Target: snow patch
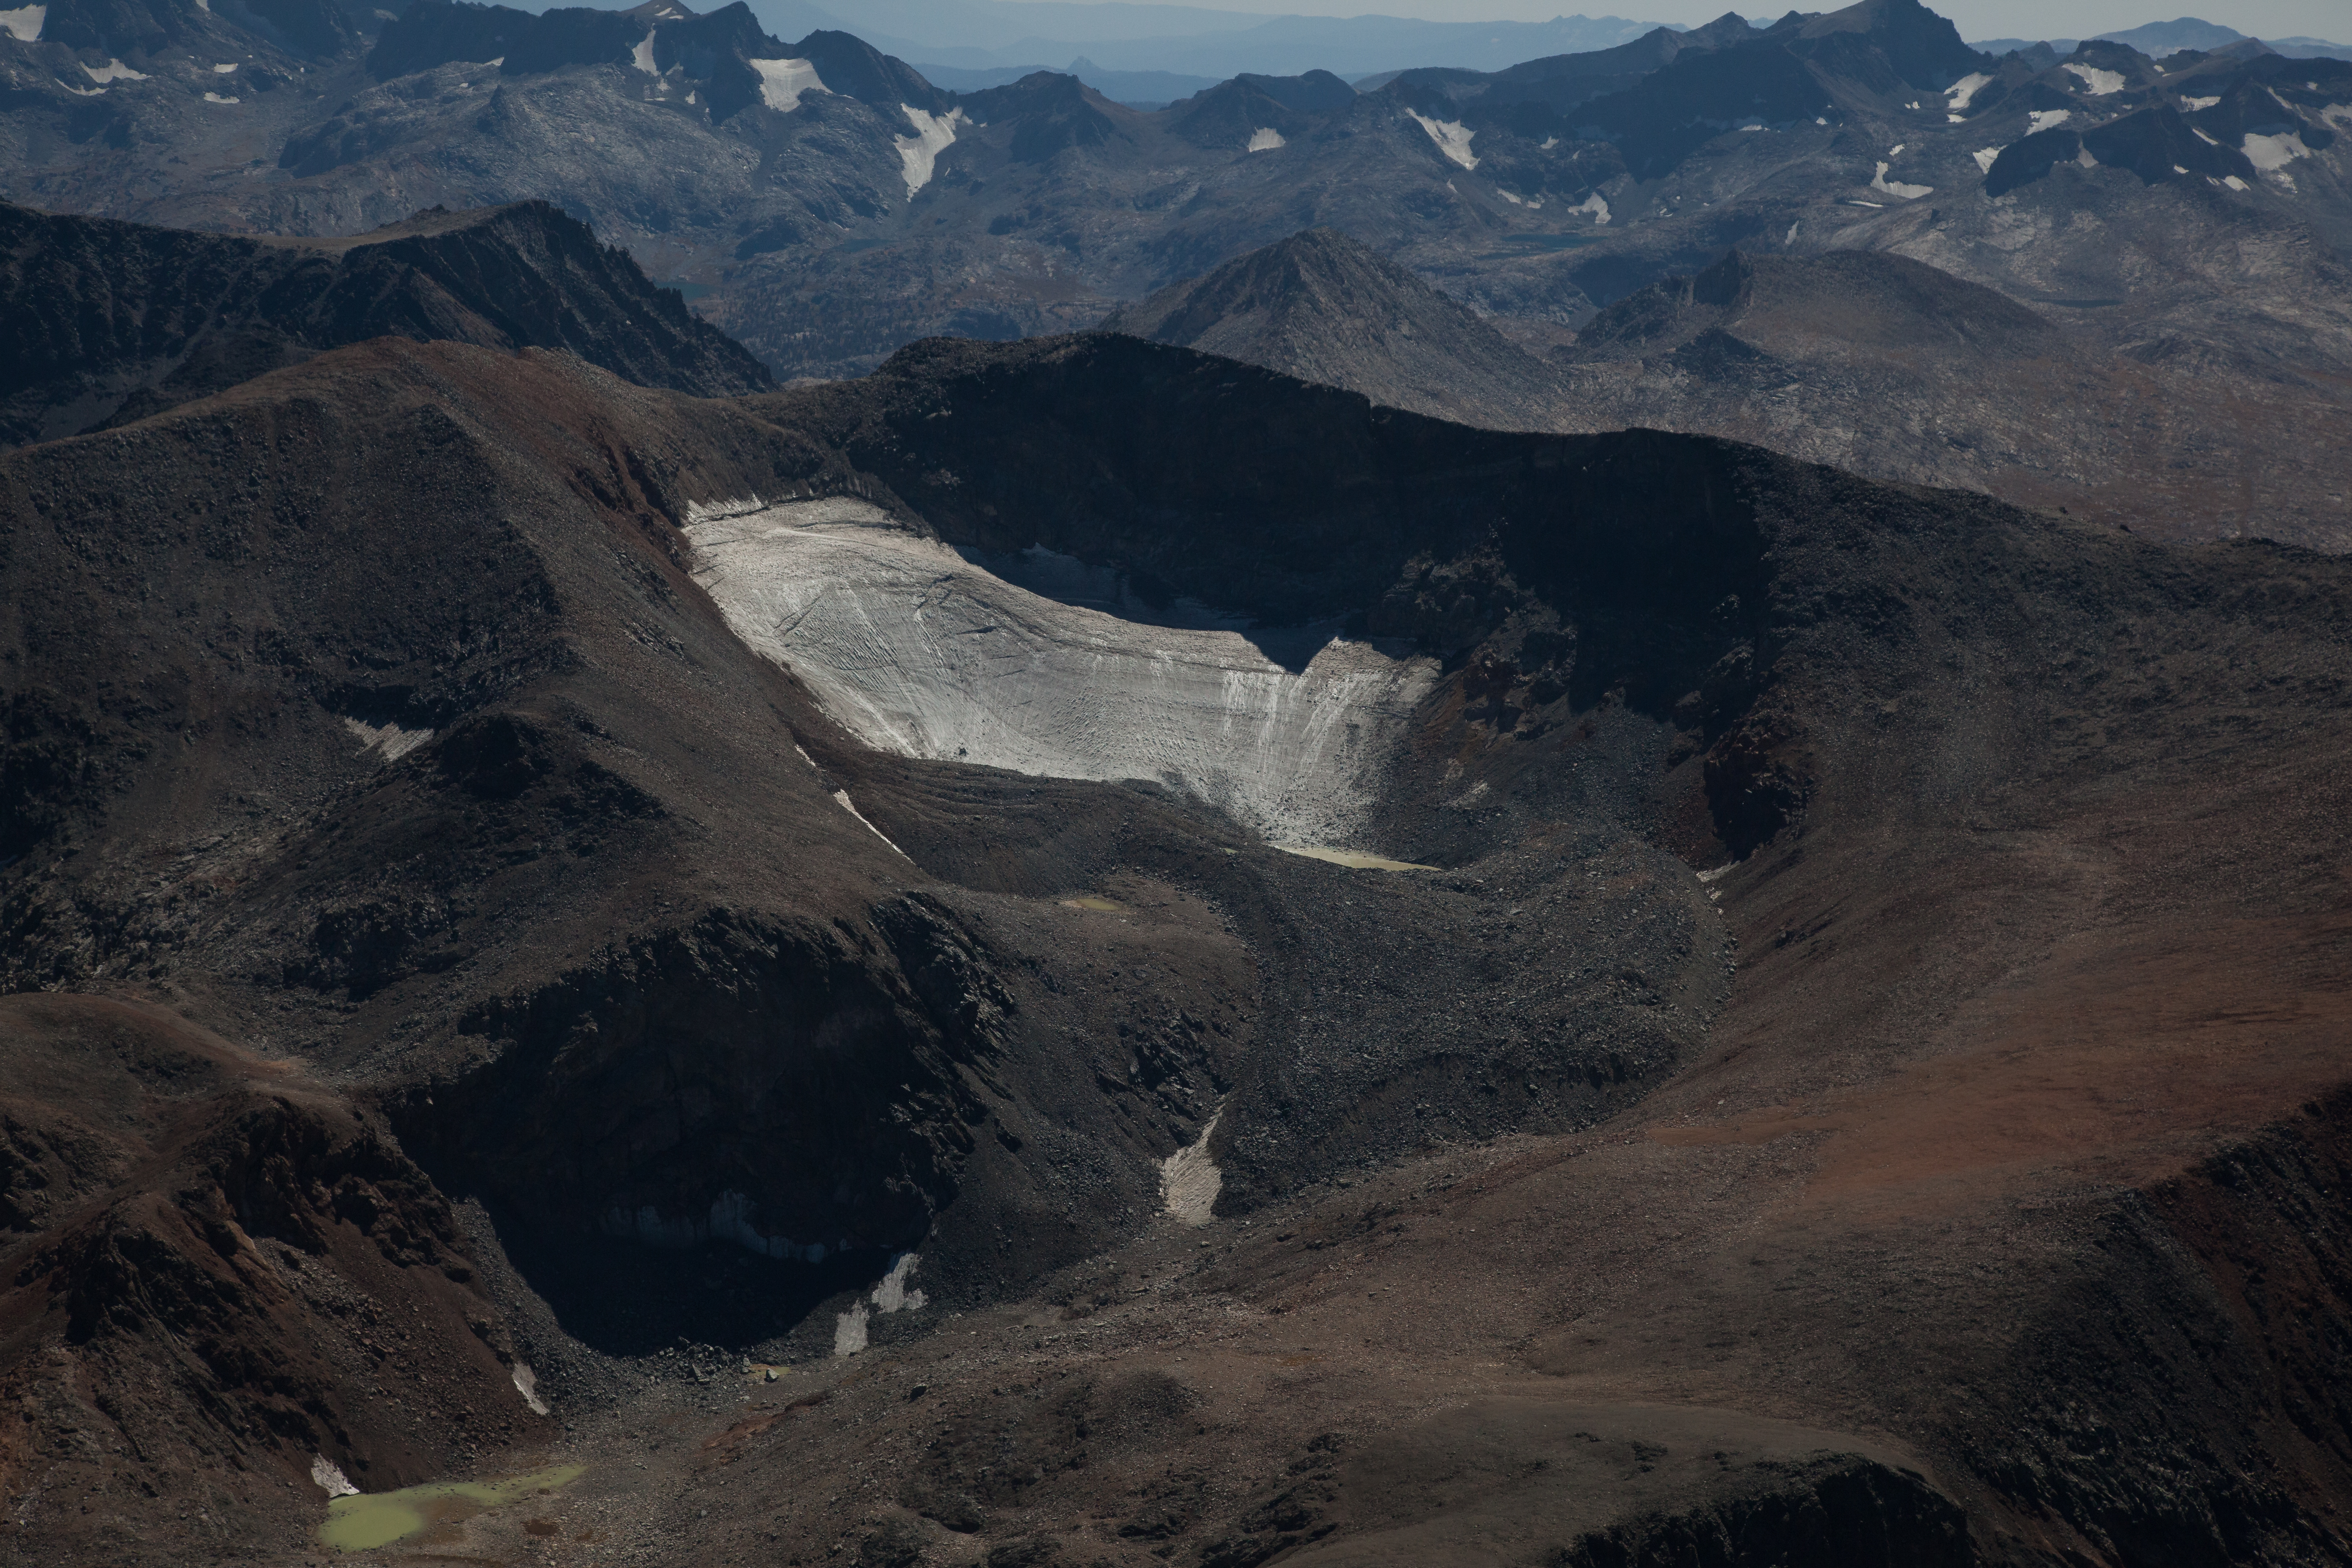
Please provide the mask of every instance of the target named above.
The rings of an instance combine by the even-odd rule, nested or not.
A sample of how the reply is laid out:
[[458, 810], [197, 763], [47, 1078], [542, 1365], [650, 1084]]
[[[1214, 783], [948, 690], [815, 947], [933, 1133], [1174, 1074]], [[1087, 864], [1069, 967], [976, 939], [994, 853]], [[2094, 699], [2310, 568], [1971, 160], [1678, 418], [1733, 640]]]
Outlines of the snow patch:
[[898, 524], [869, 502], [838, 499], [776, 504], [761, 512], [688, 523], [695, 576], [746, 645], [804, 679], [830, 716], [869, 744], [903, 755], [968, 763], [1034, 774], [1105, 780], [1148, 778], [1213, 802], [1280, 843], [1349, 846], [1365, 839], [1373, 792], [1417, 702], [1434, 684], [1435, 665], [1322, 631], [1284, 633], [1285, 661], [1270, 658], [1237, 621], [1192, 605], [1150, 625], [1113, 574], [1038, 548], [1008, 556], [967, 556]]
[[1611, 213], [1608, 202], [1600, 193], [1594, 192], [1570, 211], [1585, 213], [1592, 216], [1597, 226], [1607, 226], [1611, 221]]
[[530, 1410], [543, 1417], [551, 1414], [550, 1406], [537, 1394], [535, 1373], [528, 1364], [518, 1360], [511, 1370], [511, 1383]]
[[117, 58], [110, 58], [104, 68], [94, 68], [83, 63], [80, 68], [91, 80], [101, 84], [120, 80], [148, 80], [149, 76], [126, 66]]
[[208, 91], [203, 94], [203, 100], [209, 103], [227, 105], [236, 105], [241, 100], [235, 95], [224, 96]]
[[2252, 188], [2240, 177], [2233, 174], [2223, 177], [2222, 184], [2231, 190], [2242, 193]]
[[17, 41], [29, 43], [38, 41], [44, 26], [47, 8], [46, 5], [32, 5], [18, 9], [0, 11], [0, 31], [4, 31]]
[[337, 1465], [321, 1455], [314, 1455], [310, 1474], [311, 1479], [331, 1498], [359, 1495], [359, 1489], [352, 1483]]
[[362, 741], [362, 753], [371, 750], [379, 750], [385, 761], [396, 760], [431, 739], [435, 732], [432, 729], [404, 730], [393, 722], [374, 727], [356, 719], [347, 717], [343, 720], [344, 727]]
[[944, 115], [936, 116], [908, 105], [900, 106], [915, 130], [914, 136], [895, 138], [895, 143], [902, 161], [904, 175], [909, 198], [933, 178], [937, 156], [955, 142], [957, 126], [970, 123], [961, 108], [952, 109]]
[[649, 28], [648, 33], [632, 50], [632, 62], [635, 68], [650, 76], [660, 76], [654, 56], [655, 29]]
[[2064, 124], [2072, 118], [2072, 111], [2063, 110], [2032, 110], [2029, 116], [2029, 132], [2038, 132]]
[[1203, 1227], [1212, 1221], [1213, 1205], [1222, 1189], [1222, 1173], [1208, 1153], [1208, 1142], [1223, 1113], [1213, 1114], [1194, 1142], [1178, 1150], [1160, 1163], [1160, 1185], [1165, 1211], [1182, 1224]]
[[1480, 160], [1470, 150], [1475, 132], [1467, 129], [1459, 121], [1441, 121], [1423, 115], [1416, 110], [1407, 110], [1409, 116], [1423, 127], [1445, 157], [1467, 170], [1475, 169]]
[[1998, 146], [1980, 149], [1971, 154], [1980, 172], [1989, 173], [2003, 149]]
[[1989, 74], [1979, 72], [1969, 74], [1944, 90], [1949, 110], [1955, 111], [1965, 110], [1970, 104], [1976, 93], [1992, 81], [1993, 78]]
[[768, 108], [782, 112], [793, 112], [798, 109], [802, 97], [808, 92], [829, 92], [811, 60], [785, 59], [751, 59], [745, 62], [760, 75], [761, 99]]
[[2079, 149], [2076, 158], [2078, 165], [2084, 168], [2093, 168], [2098, 166], [2097, 160], [2087, 144]]
[[1258, 128], [1254, 130], [1245, 149], [1249, 153], [1275, 150], [1286, 145], [1286, 140], [1274, 128]]
[[2194, 97], [2184, 96], [2180, 100], [2183, 110], [2190, 112], [2201, 111], [2216, 106], [2221, 100], [2220, 95]]
[[919, 1289], [909, 1289], [909, 1283], [919, 1262], [919, 1255], [909, 1251], [896, 1258], [891, 1268], [872, 1289], [871, 1300], [877, 1311], [886, 1314], [923, 1308], [927, 1303], [926, 1294]]
[[2245, 134], [2242, 151], [2259, 172], [2272, 173], [2283, 170], [2294, 160], [2311, 155], [2297, 132], [2273, 135]]
[[1916, 199], [1933, 192], [1933, 186], [1906, 184], [1899, 181], [1890, 182], [1885, 178], [1889, 164], [1883, 161], [1876, 163], [1876, 171], [1871, 183], [1872, 189], [1907, 200]]
[[1522, 198], [1510, 191], [1497, 187], [1496, 194], [1503, 199], [1514, 205], [1526, 205]]
[[1897, 143], [1889, 150], [1888, 155], [1890, 159], [1899, 155], [1904, 152], [1906, 143]]
[[1792, 246], [1797, 237], [1801, 225], [1801, 219], [1791, 223], [1783, 241], [1784, 246]]
[[887, 1314], [907, 1310], [919, 1310], [928, 1303], [923, 1291], [906, 1288], [919, 1260], [917, 1254], [908, 1253], [898, 1256], [888, 1273], [873, 1288], [868, 1300], [856, 1301], [848, 1311], [837, 1315], [834, 1355], [843, 1357], [857, 1354], [868, 1347], [870, 1317], [876, 1312]]
[[832, 797], [841, 807], [887, 846], [904, 858], [911, 858], [858, 811], [845, 789], [835, 789]]
[[2062, 68], [2080, 78], [2090, 96], [2106, 96], [2121, 91], [2125, 85], [2125, 79], [2121, 73], [2068, 61]]
[[212, 68], [215, 74], [224, 75], [234, 73], [238, 68], [236, 63], [217, 63]]
[[1550, 151], [1559, 145], [1559, 139], [1556, 135], [1548, 137], [1545, 141], [1539, 144], [1539, 151]]

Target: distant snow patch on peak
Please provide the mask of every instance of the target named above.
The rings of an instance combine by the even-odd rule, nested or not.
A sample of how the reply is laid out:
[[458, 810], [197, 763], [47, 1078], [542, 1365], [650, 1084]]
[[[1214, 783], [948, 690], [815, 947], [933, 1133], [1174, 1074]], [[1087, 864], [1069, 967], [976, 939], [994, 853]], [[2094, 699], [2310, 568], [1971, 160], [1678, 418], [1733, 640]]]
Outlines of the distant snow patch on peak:
[[938, 155], [955, 142], [958, 126], [971, 123], [961, 108], [952, 109], [941, 116], [902, 104], [901, 108], [915, 130], [914, 136], [895, 138], [909, 198], [933, 178]]
[[2191, 127], [2192, 133], [2210, 145], [2220, 146], [2218, 140], [2200, 128]]
[[1444, 155], [1466, 170], [1474, 170], [1481, 160], [1471, 152], [1471, 143], [1475, 132], [1465, 128], [1462, 122], [1435, 121], [1408, 108], [1406, 113], [1426, 132]]
[[2212, 108], [2221, 100], [2219, 95], [2194, 97], [2184, 96], [2180, 101], [2183, 110], [2189, 112], [2200, 111]]
[[1559, 143], [1559, 139], [1555, 135], [1549, 136], [1539, 145], [1539, 150], [1546, 151], [1553, 150]]
[[314, 1455], [310, 1474], [313, 1482], [324, 1489], [330, 1498], [358, 1495], [360, 1489], [352, 1483], [337, 1465], [321, 1455]]
[[2247, 184], [2238, 176], [2231, 174], [2223, 177], [2222, 184], [2233, 191], [2243, 193], [2250, 189]]
[[2062, 68], [2082, 79], [2088, 95], [2104, 96], [2122, 91], [2126, 81], [2121, 73], [2068, 61]]
[[1932, 193], [1934, 186], [1906, 184], [1899, 181], [1890, 182], [1885, 178], [1889, 164], [1882, 160], [1876, 163], [1876, 171], [1871, 183], [1872, 189], [1907, 200], [1913, 200]]
[[782, 112], [793, 112], [798, 109], [802, 97], [808, 92], [829, 92], [811, 60], [784, 58], [781, 59], [751, 59], [745, 62], [761, 77], [761, 96], [767, 108]]
[[240, 102], [240, 99], [234, 95], [225, 96], [208, 91], [203, 94], [203, 100], [209, 103], [226, 105], [234, 105]]
[[12, 10], [0, 10], [0, 31], [5, 31], [17, 41], [29, 43], [39, 41], [44, 26], [47, 8], [46, 5], [33, 5]]
[[1501, 198], [1514, 205], [1525, 205], [1522, 198], [1510, 191], [1497, 187], [1496, 192]]
[[238, 68], [236, 63], [217, 63], [212, 68], [215, 73], [224, 75], [234, 73]]
[[2064, 124], [2072, 118], [2072, 111], [2063, 110], [2031, 110], [2029, 132], [2038, 132]]
[[83, 63], [80, 68], [93, 82], [105, 83], [120, 80], [148, 80], [149, 76], [126, 66], [118, 58], [110, 58], [105, 67], [96, 68]]
[[1904, 151], [1906, 144], [1899, 142], [1889, 149], [1888, 157], [1892, 158], [1900, 155]]
[[1597, 190], [1570, 211], [1586, 213], [1593, 217], [1597, 226], [1609, 225], [1612, 216], [1609, 203]]
[[2282, 172], [2294, 160], [2311, 155], [2297, 132], [2271, 135], [2258, 135], [2251, 132], [2244, 135], [2242, 151], [2257, 170], [2266, 173]]
[[1965, 110], [1970, 104], [1976, 93], [1990, 83], [1993, 79], [1990, 74], [1979, 72], [1968, 74], [1945, 90], [1948, 110], [1955, 111]]
[[1258, 128], [1254, 131], [1245, 149], [1246, 152], [1253, 153], [1277, 149], [1286, 145], [1286, 139], [1274, 128]]
[[655, 62], [654, 52], [655, 30], [650, 27], [644, 39], [634, 47], [632, 53], [632, 62], [635, 68], [650, 76], [656, 76], [660, 74]]
[[2003, 149], [1999, 146], [1979, 149], [1973, 153], [1972, 157], [1981, 172], [1989, 173]]

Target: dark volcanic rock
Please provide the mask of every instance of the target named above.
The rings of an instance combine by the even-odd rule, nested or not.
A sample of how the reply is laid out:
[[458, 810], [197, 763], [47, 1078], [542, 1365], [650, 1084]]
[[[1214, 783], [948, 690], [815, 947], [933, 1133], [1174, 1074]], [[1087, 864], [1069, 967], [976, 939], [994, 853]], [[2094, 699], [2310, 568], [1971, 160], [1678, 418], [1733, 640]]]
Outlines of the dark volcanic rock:
[[257, 242], [0, 207], [6, 371], [0, 375], [0, 438], [21, 443], [140, 417], [336, 346], [389, 333], [502, 347], [560, 347], [636, 382], [712, 395], [758, 389], [771, 380], [750, 354], [687, 311], [677, 294], [653, 288], [626, 256], [599, 245], [581, 225], [540, 203], [484, 212], [422, 215], [406, 224], [345, 241]]

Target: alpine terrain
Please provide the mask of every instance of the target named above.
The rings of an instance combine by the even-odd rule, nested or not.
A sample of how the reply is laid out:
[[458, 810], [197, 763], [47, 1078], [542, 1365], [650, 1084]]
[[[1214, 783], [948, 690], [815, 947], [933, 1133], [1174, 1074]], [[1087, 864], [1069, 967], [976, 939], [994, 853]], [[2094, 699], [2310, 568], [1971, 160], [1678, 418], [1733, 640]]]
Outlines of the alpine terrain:
[[961, 93], [834, 26], [784, 44], [746, 8], [526, 11], [441, 0], [365, 13], [323, 0], [64, 0], [1, 13], [0, 611], [0, 1562], [843, 1565], [2152, 1568], [2352, 1561], [2352, 574], [2344, 485], [2347, 65], [2241, 44], [2153, 58], [2114, 41], [1983, 55], [1910, 0], [1672, 30], [1507, 68], [1241, 75], [1146, 112], [1051, 71]]

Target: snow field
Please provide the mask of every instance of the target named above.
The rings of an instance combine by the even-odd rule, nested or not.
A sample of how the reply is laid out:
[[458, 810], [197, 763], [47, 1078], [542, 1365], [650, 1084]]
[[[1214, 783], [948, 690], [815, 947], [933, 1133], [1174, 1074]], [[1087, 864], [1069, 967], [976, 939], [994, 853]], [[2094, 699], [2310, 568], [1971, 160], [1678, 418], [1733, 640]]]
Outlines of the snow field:
[[[1273, 661], [1239, 630], [1150, 625], [1045, 596], [1014, 584], [856, 500], [789, 502], [728, 518], [699, 510], [687, 531], [695, 551], [695, 575], [746, 646], [801, 676], [834, 720], [869, 744], [907, 756], [966, 762], [1038, 775], [1104, 780], [1149, 779], [1208, 800], [1285, 847], [1360, 844], [1368, 829], [1370, 805], [1413, 707], [1436, 681], [1436, 664], [1331, 637], [1300, 670]], [[1034, 580], [1103, 575], [1047, 552]]]

